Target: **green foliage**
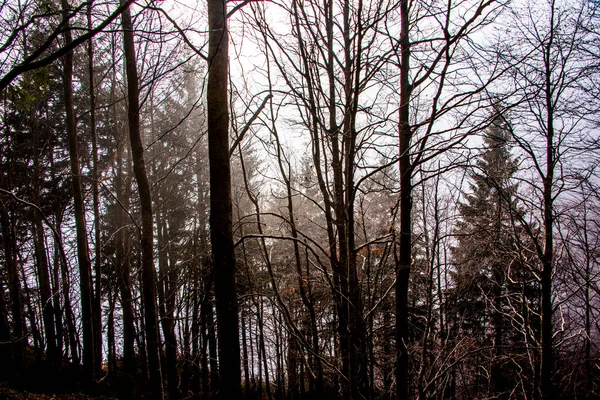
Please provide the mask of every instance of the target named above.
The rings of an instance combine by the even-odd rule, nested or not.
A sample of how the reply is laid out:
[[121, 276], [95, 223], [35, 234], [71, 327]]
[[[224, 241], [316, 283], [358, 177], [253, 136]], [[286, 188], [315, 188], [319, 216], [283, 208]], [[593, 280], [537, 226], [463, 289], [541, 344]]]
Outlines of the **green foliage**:
[[50, 97], [53, 84], [51, 70], [52, 66], [48, 66], [24, 73], [20, 81], [14, 84], [9, 87], [9, 96], [15, 109], [20, 112], [31, 113], [39, 102], [46, 100]]

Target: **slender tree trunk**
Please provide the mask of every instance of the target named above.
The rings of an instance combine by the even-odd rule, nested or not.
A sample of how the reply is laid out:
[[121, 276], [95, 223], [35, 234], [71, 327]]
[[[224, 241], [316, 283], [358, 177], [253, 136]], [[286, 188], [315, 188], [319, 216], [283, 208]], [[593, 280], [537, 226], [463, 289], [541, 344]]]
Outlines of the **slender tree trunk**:
[[296, 339], [293, 334], [288, 334], [288, 350], [286, 367], [287, 369], [288, 389], [286, 398], [292, 400], [297, 400], [299, 393], [299, 384], [298, 367], [299, 369], [298, 360], [298, 354], [300, 350], [300, 346], [298, 344]]
[[[310, 378], [313, 384], [315, 390], [314, 397], [322, 397], [323, 393], [323, 370], [320, 358], [319, 341], [317, 321], [316, 314], [310, 291], [310, 274], [308, 268], [309, 263], [307, 254], [307, 270], [305, 274], [302, 269], [302, 262], [298, 240], [293, 240], [294, 254], [294, 258], [296, 269], [298, 285], [301, 299], [303, 304], [307, 310], [310, 318], [311, 336], [311, 346], [309, 358], [313, 361], [311, 366], [314, 368], [315, 376]], [[277, 159], [281, 175], [282, 175], [286, 188], [287, 211], [288, 215], [291, 235], [293, 239], [298, 239], [298, 232], [296, 227], [292, 188], [290, 178], [291, 174], [291, 170], [288, 163], [287, 172], [283, 162], [283, 150], [279, 138], [276, 125], [274, 123], [272, 132], [277, 144]], [[273, 109], [272, 101], [270, 101], [271, 120], [275, 121], [275, 113]], [[297, 340], [292, 337], [289, 339], [294, 342]], [[291, 380], [290, 388], [294, 387]]]
[[108, 352], [107, 356], [108, 360], [108, 373], [110, 376], [114, 376], [116, 372], [117, 366], [116, 347], [115, 332], [114, 313], [116, 301], [116, 295], [112, 295], [114, 294], [110, 292], [108, 294], [108, 306], [107, 329], [107, 344]]
[[[52, 293], [50, 280], [49, 265], [45, 241], [45, 237], [41, 212], [37, 209], [33, 214], [33, 237], [40, 292], [40, 298], [42, 310], [42, 316], [46, 341], [46, 360], [50, 367], [53, 368], [58, 365], [59, 358], [57, 352], [54, 319], [54, 305], [52, 301]], [[32, 200], [34, 204], [40, 205], [40, 195], [42, 192], [42, 168], [40, 164], [40, 156], [39, 127], [33, 126], [33, 185], [34, 191]], [[33, 114], [32, 121], [35, 121]]]
[[209, 398], [210, 392], [209, 364], [208, 359], [208, 353], [209, 348], [207, 318], [207, 313], [201, 312], [199, 327], [201, 342], [196, 344], [195, 359], [199, 359], [199, 363], [200, 367], [198, 376], [201, 377], [200, 381], [196, 380], [194, 383], [194, 392], [200, 392], [200, 382], [201, 380], [203, 398]]
[[[46, 360], [48, 365], [52, 368], [58, 364], [58, 360], [56, 350], [56, 346], [54, 320], [54, 314], [50, 281], [48, 257], [46, 252], [44, 231], [41, 212], [34, 210], [33, 217], [33, 227], [32, 232], [38, 276], [42, 314], [46, 344]], [[32, 184], [34, 191], [32, 198], [34, 204], [41, 205], [42, 181], [42, 168], [40, 164], [40, 148], [39, 127], [36, 126], [36, 119], [32, 111], [31, 118], [34, 124], [32, 128], [33, 134], [33, 171]]]
[[210, 178], [210, 229], [213, 260], [218, 336], [220, 375], [220, 384], [219, 391], [221, 399], [230, 399], [241, 398], [241, 378], [237, 300], [235, 284], [235, 260], [233, 244], [232, 223], [231, 181], [229, 154], [228, 72], [228, 42], [229, 38], [226, 19], [227, 10], [225, 0], [208, 0], [209, 45], [208, 64], [207, 108], [209, 148]]
[[57, 237], [54, 241], [52, 261], [53, 259], [52, 276], [52, 285], [54, 294], [52, 299], [54, 312], [55, 328], [56, 348], [58, 361], [62, 360], [64, 342], [63, 337], [63, 307], [61, 307], [60, 282], [59, 274], [61, 261], [58, 249]]
[[146, 171], [140, 125], [138, 76], [134, 42], [133, 27], [130, 10], [126, 8], [122, 14], [122, 20], [124, 44], [124, 55], [126, 62], [126, 66], [128, 101], [128, 118], [133, 167], [138, 189], [142, 218], [142, 291], [146, 341], [147, 347], [149, 376], [153, 399], [163, 399], [163, 390], [160, 357], [160, 346], [157, 317], [156, 294], [156, 282], [153, 255], [153, 224], [151, 191]]
[[[129, 175], [129, 166], [130, 162], [128, 154], [125, 150], [127, 141], [125, 133], [115, 122], [116, 161], [115, 184], [117, 203], [115, 213], [116, 232], [115, 237], [115, 264], [116, 282], [122, 310], [123, 338], [122, 350], [123, 362], [123, 372], [133, 380], [137, 372], [135, 356], [135, 319], [133, 305], [131, 274], [131, 248], [130, 231], [127, 227], [125, 211], [130, 207], [130, 179], [124, 179]], [[110, 92], [110, 96], [112, 107], [112, 117], [114, 121], [118, 121], [117, 102], [115, 93], [117, 81], [116, 60], [112, 67], [112, 78]], [[112, 44], [112, 54], [116, 54], [116, 43], [113, 39]]]
[[542, 261], [541, 282], [542, 299], [541, 316], [541, 365], [540, 365], [542, 398], [546, 400], [555, 398], [555, 394], [553, 388], [552, 373], [553, 369], [553, 330], [552, 317], [553, 313], [552, 292], [553, 252], [553, 198], [552, 194], [553, 178], [553, 170], [551, 166], [554, 162], [552, 154], [554, 150], [552, 146], [552, 137], [549, 132], [548, 145], [547, 149], [548, 155], [547, 159], [548, 167], [547, 174], [544, 180], [544, 249]]
[[556, 160], [555, 154], [556, 150], [554, 140], [555, 135], [554, 118], [554, 89], [552, 85], [552, 79], [554, 67], [550, 59], [554, 42], [554, 6], [552, 12], [551, 26], [552, 32], [545, 49], [545, 86], [544, 91], [546, 103], [547, 124], [546, 129], [546, 170], [543, 179], [543, 247], [541, 279], [542, 302], [541, 307], [541, 362], [540, 369], [542, 398], [546, 400], [557, 398], [553, 386], [552, 375], [553, 369], [553, 325], [552, 321], [553, 311], [552, 295], [554, 252], [553, 248], [554, 242], [553, 228], [554, 222], [553, 196], [554, 176]]
[[[76, 223], [77, 251], [79, 267], [80, 282], [83, 343], [83, 379], [86, 384], [90, 384], [94, 378], [95, 361], [94, 356], [95, 342], [92, 307], [91, 264], [89, 256], [89, 252], [83, 195], [82, 196], [81, 173], [79, 161], [76, 126], [73, 98], [73, 52], [69, 51], [64, 57], [64, 89], [66, 116], [66, 126], [70, 159], [70, 165], [75, 219]], [[68, 15], [71, 10], [67, 0], [62, 0], [63, 17], [65, 21], [65, 40], [67, 47], [72, 42], [72, 38], [68, 20]]]
[[54, 246], [55, 250], [55, 258], [59, 264], [60, 272], [61, 290], [64, 302], [63, 309], [63, 315], [67, 326], [67, 330], [66, 334], [67, 338], [67, 345], [71, 355], [72, 360], [74, 364], [79, 364], [80, 358], [78, 348], [77, 331], [75, 325], [75, 320], [70, 297], [70, 276], [69, 271], [64, 259], [58, 255], [63, 251], [60, 247], [62, 244], [61, 228], [62, 222], [62, 217], [58, 211], [56, 213], [56, 227], [60, 240], [56, 241]]
[[[94, 62], [94, 52], [93, 41], [91, 38], [87, 44], [89, 87], [90, 123], [92, 146], [92, 182], [94, 213], [94, 234], [95, 250], [94, 269], [95, 279], [93, 304], [94, 326], [94, 341], [95, 345], [94, 352], [96, 378], [100, 377], [102, 373], [102, 314], [101, 303], [102, 295], [101, 291], [102, 269], [101, 249], [102, 247], [100, 231], [100, 203], [99, 194], [98, 155], [96, 119], [96, 100], [95, 85]], [[93, 2], [89, 1], [86, 14], [88, 26], [91, 30], [92, 24], [92, 8]]]
[[10, 330], [7, 315], [5, 311], [7, 310], [7, 305], [4, 298], [5, 294], [4, 282], [0, 278], [0, 350], [0, 374], [4, 378], [11, 368], [10, 366], [12, 362], [11, 358], [10, 339]]
[[167, 248], [169, 240], [166, 225], [161, 210], [156, 211], [157, 228], [158, 230], [157, 237], [157, 241], [159, 257], [159, 282], [158, 286], [159, 310], [164, 339], [165, 337], [165, 360], [167, 376], [167, 389], [170, 400], [177, 400], [181, 395], [179, 391], [179, 376], [177, 368], [177, 339], [176, 341], [173, 311], [175, 292], [173, 289], [176, 284], [173, 280], [172, 267], [169, 262], [169, 253]]
[[136, 366], [134, 345], [135, 335], [135, 326], [131, 288], [129, 246], [129, 241], [127, 229], [124, 222], [124, 213], [120, 206], [128, 204], [128, 196], [124, 192], [122, 177], [123, 172], [121, 166], [123, 162], [121, 144], [117, 144], [117, 153], [118, 163], [116, 180], [117, 196], [119, 203], [116, 211], [117, 233], [115, 239], [116, 243], [115, 262], [116, 278], [122, 310], [123, 328], [123, 368], [125, 373], [132, 378], [136, 375]]
[[594, 256], [590, 248], [590, 244], [588, 228], [587, 206], [586, 205], [585, 215], [583, 223], [584, 246], [586, 263], [585, 268], [585, 283], [584, 287], [585, 309], [585, 319], [584, 323], [585, 331], [585, 359], [584, 363], [585, 373], [585, 386], [586, 396], [591, 397], [593, 388], [592, 361], [592, 326], [593, 306], [591, 302], [591, 285], [593, 277], [593, 273], [592, 264]]
[[266, 350], [264, 328], [264, 307], [262, 298], [259, 298], [256, 304], [257, 310], [257, 322], [259, 346], [259, 353], [261, 356], [262, 361], [262, 365], [264, 369], [264, 378], [265, 388], [268, 400], [272, 400], [273, 398], [270, 381], [270, 374], [268, 366], [268, 362]]
[[[253, 338], [252, 323], [252, 316], [248, 320], [248, 335], [249, 353], [250, 365], [255, 366], [255, 355], [254, 346], [252, 338]], [[255, 395], [257, 391], [256, 376], [254, 369], [252, 369], [250, 373], [251, 377], [252, 394]]]
[[[256, 355], [258, 371], [258, 378], [256, 382], [256, 398], [262, 400], [263, 398], [263, 368], [262, 357], [263, 359], [260, 343], [259, 323], [258, 322], [255, 324], [256, 348]], [[258, 306], [256, 302], [254, 303], [257, 307], [257, 316], [258, 314]], [[258, 315], [257, 318], [258, 321]]]
[[243, 356], [242, 360], [243, 362], [244, 384], [244, 398], [249, 400], [250, 388], [249, 362], [248, 356], [247, 341], [246, 337], [247, 335], [246, 330], [245, 319], [242, 314], [241, 319], [242, 346], [242, 352]]
[[44, 326], [44, 332], [46, 340], [46, 360], [50, 366], [57, 366], [59, 358], [57, 352], [54, 319], [54, 311], [50, 281], [48, 261], [45, 244], [42, 222], [40, 216], [34, 216], [34, 239], [35, 255], [38, 272], [38, 276], [40, 288], [40, 297], [42, 308], [42, 315]]
[[[219, 385], [219, 374], [217, 350], [217, 340], [215, 332], [215, 324], [213, 311], [212, 290], [212, 281], [213, 283], [212, 273], [209, 273], [204, 283], [200, 312], [201, 316], [200, 323], [200, 329], [202, 333], [201, 363], [202, 367], [202, 387], [205, 398], [216, 398]], [[208, 367], [210, 361], [210, 368]]]

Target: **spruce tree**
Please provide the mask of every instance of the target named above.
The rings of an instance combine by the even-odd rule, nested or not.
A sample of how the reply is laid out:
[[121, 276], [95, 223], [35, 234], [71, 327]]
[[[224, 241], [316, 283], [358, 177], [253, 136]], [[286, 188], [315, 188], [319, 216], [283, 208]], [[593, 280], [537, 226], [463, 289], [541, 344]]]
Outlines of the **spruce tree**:
[[453, 249], [454, 270], [451, 297], [456, 307], [455, 329], [467, 337], [476, 338], [469, 346], [481, 350], [475, 357], [489, 357], [489, 374], [474, 373], [474, 387], [487, 388], [487, 394], [505, 398], [514, 388], [516, 383], [510, 381], [511, 373], [508, 369], [514, 365], [514, 351], [509, 355], [506, 349], [510, 347], [524, 349], [519, 345], [531, 324], [527, 322], [526, 310], [530, 308], [528, 303], [535, 302], [535, 289], [531, 287], [532, 278], [524, 267], [521, 250], [528, 245], [522, 230], [513, 222], [518, 220], [518, 213], [522, 213], [515, 196], [517, 189], [514, 179], [518, 164], [517, 159], [511, 154], [509, 145], [510, 131], [503, 117], [497, 114], [483, 136], [483, 149], [470, 175], [469, 189], [459, 207], [460, 217], [456, 230], [457, 244]]

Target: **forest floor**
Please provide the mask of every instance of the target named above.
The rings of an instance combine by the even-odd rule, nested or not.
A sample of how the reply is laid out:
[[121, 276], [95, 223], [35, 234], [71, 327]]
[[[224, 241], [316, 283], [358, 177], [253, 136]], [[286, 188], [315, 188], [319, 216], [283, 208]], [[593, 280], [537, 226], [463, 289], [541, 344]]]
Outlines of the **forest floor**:
[[148, 383], [136, 382], [131, 379], [126, 381], [122, 376], [104, 377], [90, 387], [83, 387], [81, 379], [81, 371], [80, 367], [68, 362], [63, 362], [59, 368], [51, 367], [37, 353], [37, 357], [28, 347], [26, 352], [24, 367], [21, 371], [16, 371], [13, 362], [2, 362], [0, 366], [0, 399], [18, 400], [22, 399], [45, 400], [53, 399], [104, 400], [145, 398], [148, 393]]
[[102, 395], [98, 396], [96, 395], [92, 396], [80, 392], [66, 393], [42, 393], [30, 392], [25, 389], [19, 389], [19, 390], [9, 387], [7, 382], [0, 382], [0, 398], [8, 400], [52, 400], [56, 399], [73, 400], [107, 400], [116, 399], [116, 397], [107, 397]]
[[121, 361], [117, 359], [116, 371], [109, 375], [105, 369], [102, 377], [92, 384], [84, 385], [82, 379], [82, 371], [80, 365], [65, 360], [58, 366], [50, 366], [45, 359], [45, 354], [36, 351], [28, 346], [25, 350], [21, 368], [17, 370], [15, 361], [10, 352], [3, 352], [0, 346], [0, 400], [20, 400], [24, 399], [41, 400], [115, 400], [119, 399], [126, 400], [146, 399], [151, 398], [151, 388], [145, 375], [139, 369], [136, 377], [131, 377], [123, 373]]
[[17, 400], [25, 399], [42, 400], [58, 399], [73, 400], [105, 400], [128, 399], [144, 399], [150, 396], [149, 387], [147, 383], [129, 381], [125, 384], [124, 379], [117, 377], [110, 378], [106, 376], [91, 387], [85, 388], [81, 385], [79, 377], [75, 377], [72, 371], [51, 372], [40, 370], [29, 370], [25, 369], [22, 379], [7, 378], [0, 378], [0, 399]]

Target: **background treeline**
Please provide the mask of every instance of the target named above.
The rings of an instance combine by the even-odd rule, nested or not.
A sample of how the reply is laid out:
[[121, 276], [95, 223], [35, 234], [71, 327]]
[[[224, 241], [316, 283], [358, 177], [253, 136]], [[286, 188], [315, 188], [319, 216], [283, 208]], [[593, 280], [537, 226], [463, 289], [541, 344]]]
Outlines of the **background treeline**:
[[122, 398], [372, 399], [597, 398], [600, 394], [600, 182], [598, 178], [600, 87], [600, 10], [596, 1], [504, 1], [482, 0], [438, 1], [338, 0], [192, 3], [10, 0], [0, 3], [0, 302], [0, 375], [18, 387], [58, 390], [59, 382], [76, 381], [88, 390], [109, 382]]

